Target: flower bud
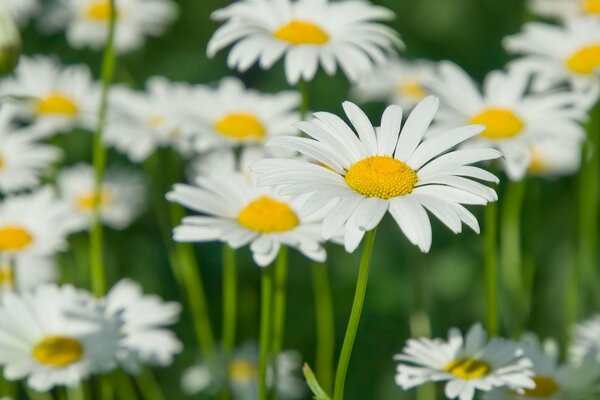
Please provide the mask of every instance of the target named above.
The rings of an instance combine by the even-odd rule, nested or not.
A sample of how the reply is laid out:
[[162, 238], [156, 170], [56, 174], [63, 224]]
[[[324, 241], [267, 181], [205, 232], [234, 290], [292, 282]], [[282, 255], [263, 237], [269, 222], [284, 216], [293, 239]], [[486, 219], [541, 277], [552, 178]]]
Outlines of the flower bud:
[[0, 4], [0, 76], [11, 72], [15, 67], [18, 62], [21, 44], [20, 34], [14, 18], [4, 5]]

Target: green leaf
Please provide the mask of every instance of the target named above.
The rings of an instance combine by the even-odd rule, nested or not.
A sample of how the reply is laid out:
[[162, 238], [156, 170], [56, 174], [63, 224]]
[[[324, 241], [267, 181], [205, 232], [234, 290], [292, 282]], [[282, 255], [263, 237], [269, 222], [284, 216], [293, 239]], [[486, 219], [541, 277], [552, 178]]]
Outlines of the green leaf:
[[307, 363], [304, 363], [303, 371], [307, 384], [311, 390], [314, 396], [313, 398], [316, 400], [331, 400], [331, 399], [320, 386], [313, 372]]

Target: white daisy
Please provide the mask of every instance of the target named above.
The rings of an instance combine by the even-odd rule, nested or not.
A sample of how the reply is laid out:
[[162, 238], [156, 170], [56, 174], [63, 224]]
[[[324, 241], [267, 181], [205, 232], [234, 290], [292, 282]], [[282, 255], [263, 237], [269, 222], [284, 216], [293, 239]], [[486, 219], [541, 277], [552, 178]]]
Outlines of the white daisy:
[[353, 89], [354, 96], [361, 101], [384, 101], [390, 104], [397, 104], [401, 106], [405, 109], [411, 109], [419, 102], [425, 98], [430, 92], [422, 85], [425, 81], [430, 80], [435, 72], [434, 63], [426, 60], [408, 61], [397, 58], [393, 58], [386, 63], [378, 66], [370, 73], [358, 82]]
[[574, 89], [581, 93], [580, 103], [584, 107], [590, 107], [598, 100], [600, 89], [599, 79], [600, 69], [600, 19], [580, 17], [567, 20], [564, 26], [559, 26], [541, 23], [527, 23], [522, 32], [505, 39], [505, 46], [509, 51], [526, 55], [514, 63], [514, 68], [532, 71], [539, 75], [536, 79], [537, 88], [542, 90], [560, 85], [566, 82], [570, 83]]
[[574, 329], [574, 332], [570, 349], [570, 357], [576, 362], [582, 362], [587, 356], [599, 362], [600, 362], [600, 314], [593, 317], [576, 325]]
[[52, 255], [67, 246], [66, 236], [73, 231], [74, 223], [70, 210], [65, 203], [57, 199], [50, 187], [44, 187], [31, 193], [12, 196], [5, 199], [0, 205], [0, 254], [9, 257], [19, 257], [26, 254], [44, 257]]
[[530, 163], [528, 169], [528, 173], [532, 175], [543, 176], [563, 176], [576, 174], [579, 170], [582, 157], [582, 144], [577, 140], [571, 140], [551, 139], [533, 143], [530, 147]]
[[558, 18], [562, 20], [577, 16], [587, 16], [600, 17], [600, 0], [529, 0], [530, 7], [533, 12], [541, 16], [554, 18]]
[[[112, 91], [110, 99], [110, 116], [104, 137], [105, 143], [128, 155], [133, 162], [142, 162], [159, 147], [165, 147], [172, 146], [180, 152], [185, 154], [190, 152], [190, 139], [184, 135], [187, 121], [184, 110], [188, 106], [189, 94], [190, 89], [185, 84], [171, 82], [162, 77], [155, 77], [148, 79], [145, 92], [138, 92], [122, 87], [115, 87]], [[206, 106], [203, 104], [198, 108]]]
[[288, 82], [293, 85], [301, 79], [308, 81], [312, 80], [320, 64], [328, 75], [334, 75], [338, 65], [352, 82], [370, 72], [376, 64], [385, 62], [394, 51], [394, 46], [401, 47], [402, 43], [393, 30], [375, 21], [392, 19], [394, 15], [390, 10], [363, 1], [351, 0], [340, 1], [320, 0], [242, 0], [214, 12], [212, 17], [218, 21], [227, 21], [215, 33], [208, 45], [208, 56], [213, 57], [216, 52], [233, 44], [228, 60], [228, 66], [245, 72], [257, 61], [262, 69], [268, 69], [279, 59], [285, 56], [285, 71]]
[[[76, 48], [89, 47], [93, 49], [100, 49], [104, 47], [107, 36], [111, 9], [109, 0], [59, 0], [44, 16], [43, 26], [48, 30], [66, 29], [66, 36], [69, 44]], [[170, 0], [116, 0], [115, 48], [119, 52], [128, 52], [141, 47], [148, 36], [159, 36], [165, 29], [177, 16], [177, 4]]]
[[545, 139], [558, 138], [569, 140], [582, 141], [586, 136], [580, 121], [586, 118], [586, 111], [577, 105], [578, 95], [572, 92], [559, 92], [532, 94], [527, 92], [530, 75], [518, 70], [510, 70], [509, 72], [493, 71], [486, 77], [481, 91], [475, 82], [459, 67], [454, 64], [447, 62], [440, 64], [438, 78], [428, 83], [430, 90], [441, 98], [443, 108], [436, 118], [436, 130], [445, 130], [471, 123], [484, 125], [488, 128], [465, 144], [474, 147], [494, 147], [500, 150], [504, 156], [502, 163], [505, 171], [511, 180], [522, 180], [531, 161], [530, 144]]
[[34, 187], [40, 184], [40, 179], [48, 170], [51, 164], [55, 162], [63, 155], [59, 148], [37, 142], [37, 135], [22, 129], [17, 129], [13, 123], [14, 112], [9, 105], [5, 105], [0, 108], [0, 191], [6, 193], [18, 191]]
[[195, 116], [193, 128], [199, 130], [195, 143], [196, 148], [202, 152], [222, 147], [261, 145], [272, 137], [280, 135], [290, 135], [296, 132], [292, 124], [301, 119], [298, 110], [300, 98], [297, 92], [282, 92], [275, 94], [268, 94], [245, 88], [243, 83], [235, 78], [224, 78], [215, 89], [201, 87], [195, 90], [195, 95], [187, 105], [190, 114]]
[[559, 365], [559, 345], [550, 339], [541, 343], [535, 335], [527, 334], [519, 345], [524, 349], [524, 356], [532, 361], [534, 374], [532, 378], [535, 383], [535, 389], [525, 389], [521, 394], [507, 388], [496, 388], [484, 396], [484, 400], [525, 400], [529, 399], [562, 400], [581, 400], [590, 399], [593, 392], [598, 390], [598, 380], [600, 376], [600, 366], [589, 362], [584, 365], [567, 364]]
[[88, 308], [85, 304], [92, 301], [91, 294], [78, 290], [71, 286], [58, 287], [52, 283], [19, 295], [8, 293], [3, 296], [0, 309], [0, 363], [3, 367], [4, 377], [12, 381], [26, 378], [28, 386], [37, 391], [47, 391], [58, 385], [76, 386], [92, 373], [114, 369], [117, 346], [117, 324], [111, 321], [107, 321]]
[[336, 205], [323, 221], [322, 236], [329, 239], [343, 228], [346, 251], [352, 252], [357, 248], [365, 233], [377, 226], [388, 210], [411, 243], [418, 245], [423, 252], [429, 251], [432, 240], [431, 225], [426, 210], [428, 210], [456, 233], [461, 232], [463, 222], [478, 233], [479, 229], [477, 220], [462, 204], [484, 204], [497, 200], [496, 191], [470, 178], [493, 182], [499, 181], [495, 176], [470, 164], [499, 157], [500, 152], [490, 149], [459, 150], [444, 154], [458, 144], [482, 132], [484, 126], [470, 126], [458, 128], [427, 140], [422, 140], [438, 108], [438, 99], [430, 96], [416, 106], [401, 130], [402, 110], [401, 106], [389, 106], [383, 114], [380, 128], [374, 128], [362, 110], [350, 102], [345, 102], [342, 106], [359, 136], [340, 118], [330, 113], [320, 112], [314, 114], [315, 120], [296, 123], [297, 127], [311, 138], [287, 137], [275, 138], [269, 144], [296, 150], [321, 164], [291, 159], [274, 159], [259, 161], [251, 167], [258, 176], [258, 185], [279, 185], [281, 194], [311, 193], [304, 211], [313, 212], [337, 199]]
[[515, 343], [499, 338], [493, 338], [488, 342], [486, 333], [479, 323], [472, 327], [464, 338], [458, 329], [454, 328], [449, 331], [448, 340], [423, 338], [409, 340], [402, 353], [393, 358], [401, 363], [397, 366], [396, 383], [406, 390], [430, 382], [447, 382], [445, 386], [445, 396], [451, 399], [472, 400], [477, 390], [487, 392], [496, 387], [507, 387], [519, 393], [535, 387], [531, 361], [523, 356], [523, 351]]
[[6, 265], [0, 266], [0, 293], [7, 291], [11, 291], [22, 292], [31, 290], [40, 285], [57, 281], [58, 277], [58, 269], [56, 261], [51, 257], [44, 257], [32, 256], [26, 254], [15, 258], [11, 265]]
[[40, 2], [37, 0], [0, 0], [0, 8], [6, 8], [10, 13], [18, 22], [21, 25], [27, 23], [32, 16], [37, 13], [40, 8]]
[[[112, 168], [106, 172], [99, 200], [101, 218], [104, 224], [115, 229], [123, 229], [129, 226], [140, 214], [144, 209], [146, 190], [142, 175], [133, 170], [121, 168]], [[95, 179], [93, 166], [85, 164], [80, 164], [61, 170], [57, 178], [57, 185], [62, 198], [68, 205], [72, 214], [72, 229], [79, 231], [88, 229], [91, 225], [93, 208], [95, 199]]]
[[0, 84], [0, 96], [16, 96], [15, 103], [18, 107], [19, 115], [32, 121], [31, 130], [45, 136], [49, 136], [58, 133], [64, 133], [76, 127], [91, 129], [94, 125], [99, 91], [87, 66], [81, 65], [62, 67], [57, 61], [52, 58], [41, 56], [22, 57], [13, 77], [6, 80]]
[[174, 355], [182, 351], [182, 344], [167, 327], [177, 322], [181, 311], [181, 306], [174, 302], [164, 302], [160, 297], [153, 295], [144, 295], [141, 286], [137, 283], [128, 279], [122, 279], [112, 287], [105, 299], [105, 312], [108, 317], [122, 318], [123, 324], [119, 331], [121, 335], [117, 357], [127, 371], [138, 373], [142, 365], [154, 365], [167, 366], [172, 364]]
[[319, 231], [323, 219], [313, 213], [308, 214], [302, 210], [304, 199], [278, 196], [271, 188], [257, 188], [248, 176], [240, 173], [216, 172], [209, 176], [196, 178], [197, 187], [183, 184], [175, 185], [174, 190], [167, 194], [167, 199], [207, 215], [201, 216], [190, 216], [183, 219], [182, 224], [174, 230], [174, 240], [183, 242], [223, 241], [235, 249], [249, 244], [255, 262], [262, 267], [272, 264], [278, 253], [281, 245], [286, 245], [297, 249], [306, 256], [316, 261], [324, 261], [326, 257], [325, 249], [321, 245]]

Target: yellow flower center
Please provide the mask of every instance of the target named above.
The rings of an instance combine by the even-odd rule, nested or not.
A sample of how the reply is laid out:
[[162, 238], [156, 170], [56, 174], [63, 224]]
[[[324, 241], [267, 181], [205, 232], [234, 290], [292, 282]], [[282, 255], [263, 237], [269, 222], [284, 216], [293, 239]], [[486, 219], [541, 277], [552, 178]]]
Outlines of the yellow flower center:
[[585, 75], [590, 75], [596, 72], [600, 66], [600, 43], [587, 46], [577, 51], [569, 57], [566, 63], [568, 68], [575, 73]]
[[111, 14], [112, 9], [109, 1], [103, 0], [99, 0], [101, 1], [96, 1], [91, 4], [86, 11], [87, 18], [93, 20], [98, 21], [105, 22], [109, 21]]
[[487, 375], [491, 370], [491, 366], [486, 363], [482, 361], [469, 358], [464, 359], [458, 359], [451, 362], [444, 368], [446, 371], [454, 375], [459, 378], [467, 380], [475, 379], [480, 378]]
[[84, 351], [82, 344], [77, 339], [64, 336], [48, 336], [35, 345], [33, 349], [33, 356], [39, 363], [55, 367], [63, 367], [76, 362], [81, 359]]
[[261, 138], [265, 136], [266, 132], [262, 124], [254, 115], [247, 113], [231, 113], [220, 119], [214, 126], [217, 131], [224, 136], [239, 140], [243, 140], [253, 138]]
[[238, 222], [243, 226], [251, 230], [262, 233], [266, 233], [283, 232], [291, 230], [299, 225], [299, 220], [295, 212], [285, 203], [266, 196], [262, 196], [247, 205], [238, 215]]
[[84, 193], [77, 197], [76, 202], [76, 206], [79, 210], [84, 211], [91, 211], [97, 201], [100, 207], [105, 206], [110, 202], [110, 195], [107, 190], [102, 190], [100, 194], [96, 195], [93, 191], [89, 191]]
[[323, 45], [329, 41], [329, 35], [319, 26], [311, 22], [299, 20], [292, 20], [292, 21], [280, 27], [274, 34], [274, 38], [296, 45]]
[[582, 4], [584, 12], [588, 14], [600, 14], [600, 0], [583, 0], [583, 4]]
[[548, 165], [545, 159], [542, 155], [540, 151], [534, 147], [532, 147], [530, 153], [531, 159], [529, 167], [529, 171], [535, 173], [542, 173], [546, 171], [548, 167]]
[[486, 130], [481, 133], [481, 136], [492, 140], [504, 139], [513, 137], [519, 134], [524, 129], [524, 122], [513, 112], [511, 110], [499, 108], [490, 108], [473, 117], [470, 121], [471, 124], [486, 125]]
[[5, 226], [0, 229], [0, 251], [18, 251], [22, 250], [26, 248], [33, 242], [33, 238], [30, 233], [26, 230], [20, 227], [14, 226]]
[[166, 118], [160, 115], [154, 115], [150, 117], [149, 117], [147, 121], [148, 125], [153, 128], [157, 128], [161, 126], [166, 123]]
[[11, 287], [14, 282], [14, 277], [13, 268], [9, 265], [5, 265], [7, 266], [0, 267], [0, 287], [4, 287], [6, 286]]
[[427, 91], [421, 85], [418, 80], [414, 79], [415, 80], [407, 80], [403, 82], [398, 86], [397, 91], [399, 96], [408, 98], [416, 100], [420, 100], [424, 98], [428, 95]]
[[36, 110], [39, 114], [60, 114], [68, 116], [72, 116], [78, 113], [79, 109], [77, 105], [70, 99], [63, 94], [59, 93], [53, 93], [46, 97], [42, 99], [37, 103]]
[[3, 157], [1, 155], [0, 157], [0, 171], [3, 170], [4, 166], [5, 166], [5, 162]]
[[416, 172], [403, 162], [389, 156], [372, 156], [359, 161], [352, 165], [348, 170], [345, 176], [345, 181], [352, 189], [361, 194], [368, 197], [377, 197], [385, 199], [401, 196], [411, 193], [418, 179]]
[[234, 383], [243, 384], [251, 382], [257, 379], [258, 371], [257, 365], [250, 362], [238, 360], [234, 360], [230, 365], [229, 370], [229, 374], [230, 378]]
[[524, 396], [528, 397], [539, 398], [549, 397], [558, 391], [559, 387], [556, 381], [553, 377], [547, 376], [539, 375], [532, 378], [537, 386], [533, 389], [525, 389]]

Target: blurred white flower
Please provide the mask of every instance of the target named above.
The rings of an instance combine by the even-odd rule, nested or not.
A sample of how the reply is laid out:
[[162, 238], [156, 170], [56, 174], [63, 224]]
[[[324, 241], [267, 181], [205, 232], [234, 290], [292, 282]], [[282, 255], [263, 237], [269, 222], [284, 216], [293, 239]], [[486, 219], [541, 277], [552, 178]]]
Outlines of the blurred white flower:
[[31, 17], [37, 13], [40, 9], [40, 0], [0, 0], [0, 8], [4, 8], [10, 12], [10, 13], [16, 20], [20, 25], [23, 25], [29, 21]]
[[403, 46], [395, 31], [377, 21], [393, 19], [394, 15], [389, 9], [373, 5], [366, 1], [349, 0], [341, 1], [319, 0], [283, 0], [275, 2], [268, 0], [242, 0], [214, 12], [212, 17], [218, 21], [225, 21], [210, 40], [207, 51], [210, 58], [223, 48], [233, 45], [228, 58], [228, 66], [244, 72], [257, 62], [264, 69], [269, 69], [279, 58], [285, 58], [285, 71], [288, 82], [294, 84], [301, 80], [309, 81], [313, 79], [320, 64], [328, 75], [333, 75], [336, 71], [338, 64], [349, 79], [355, 81], [371, 71], [376, 64], [385, 62], [395, 52], [394, 48]]
[[535, 14], [546, 17], [557, 18], [563, 20], [576, 16], [585, 16], [600, 17], [600, 0], [529, 0], [530, 8]]
[[563, 176], [576, 174], [579, 170], [582, 157], [582, 142], [578, 140], [549, 139], [532, 143], [530, 147], [530, 163], [528, 169], [529, 175], [544, 176]]
[[[146, 197], [146, 190], [143, 176], [135, 170], [114, 167], [107, 170], [98, 201], [99, 205], [101, 218], [104, 224], [115, 229], [125, 229], [140, 215], [144, 208]], [[95, 179], [93, 166], [85, 164], [80, 164], [60, 170], [57, 180], [58, 189], [62, 199], [67, 203], [72, 214], [72, 229], [78, 231], [85, 230], [91, 226], [93, 206], [96, 199], [95, 192]]]
[[57, 264], [53, 257], [42, 257], [29, 255], [25, 254], [14, 259], [11, 265], [0, 265], [0, 293], [7, 291], [15, 291], [19, 293], [31, 290], [43, 284], [56, 282], [58, 278], [58, 269]]
[[597, 362], [600, 362], [600, 315], [597, 315], [589, 319], [579, 323], [574, 328], [573, 336], [570, 350], [570, 358], [576, 362], [583, 362], [588, 357]]

